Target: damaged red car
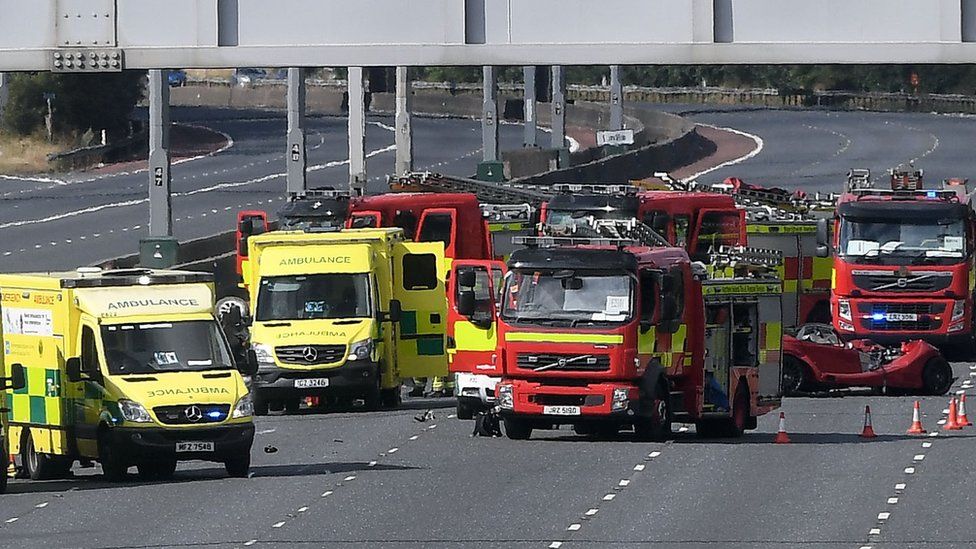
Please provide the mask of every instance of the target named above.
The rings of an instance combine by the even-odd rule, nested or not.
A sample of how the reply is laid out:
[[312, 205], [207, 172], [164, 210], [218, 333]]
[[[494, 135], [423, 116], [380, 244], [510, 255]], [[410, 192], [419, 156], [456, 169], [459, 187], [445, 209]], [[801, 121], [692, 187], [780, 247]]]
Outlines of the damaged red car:
[[921, 340], [904, 341], [900, 346], [883, 346], [866, 339], [844, 342], [829, 324], [807, 324], [800, 327], [795, 336], [785, 335], [783, 339], [783, 390], [785, 395], [799, 395], [839, 388], [868, 387], [883, 389], [889, 394], [909, 394], [942, 395], [948, 391], [953, 381], [952, 369], [937, 348]]

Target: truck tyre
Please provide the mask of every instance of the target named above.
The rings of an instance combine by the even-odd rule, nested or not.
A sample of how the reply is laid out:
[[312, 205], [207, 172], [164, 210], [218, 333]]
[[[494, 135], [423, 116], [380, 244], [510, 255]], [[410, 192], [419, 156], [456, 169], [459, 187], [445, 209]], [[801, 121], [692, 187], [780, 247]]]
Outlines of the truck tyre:
[[457, 419], [462, 420], [470, 420], [474, 418], [474, 410], [472, 406], [468, 403], [458, 400], [456, 409], [456, 413]]
[[57, 457], [52, 456], [48, 454], [37, 452], [29, 431], [25, 433], [25, 438], [21, 452], [21, 458], [25, 475], [32, 480], [44, 480], [54, 478], [65, 473], [64, 465], [58, 461]]
[[174, 459], [162, 461], [150, 461], [137, 464], [139, 476], [142, 480], [152, 481], [159, 480], [169, 480], [174, 474], [177, 467], [177, 461]]
[[401, 387], [399, 385], [393, 388], [385, 389], [381, 389], [381, 403], [383, 408], [393, 409], [394, 408], [398, 408], [402, 402]]
[[802, 392], [806, 392], [810, 390], [810, 381], [809, 368], [802, 360], [790, 355], [783, 355], [783, 369], [782, 380], [784, 396], [796, 396]]
[[8, 482], [8, 475], [9, 459], [8, 452], [4, 449], [7, 447], [3, 444], [1, 439], [0, 441], [0, 465], [0, 494], [5, 493]]
[[225, 468], [229, 476], [235, 478], [247, 478], [250, 471], [250, 455], [249, 453], [239, 457], [229, 459], [225, 461]]
[[105, 479], [111, 482], [115, 482], [123, 480], [126, 476], [128, 467], [121, 459], [121, 458], [108, 442], [108, 438], [107, 433], [103, 432], [99, 435], [98, 446], [99, 461], [101, 465]]
[[532, 425], [527, 421], [523, 419], [511, 417], [504, 417], [505, 432], [507, 437], [512, 440], [528, 440], [531, 436], [533, 429]]
[[365, 392], [363, 396], [364, 404], [365, 409], [369, 411], [377, 411], [381, 409], [383, 404], [383, 395], [379, 383], [380, 383], [378, 378], [373, 386], [372, 384]]
[[947, 393], [951, 386], [953, 381], [953, 373], [951, 367], [945, 359], [940, 356], [929, 359], [922, 371], [922, 377], [923, 393], [929, 395], [943, 395]]
[[732, 416], [727, 424], [726, 435], [732, 438], [737, 438], [742, 436], [749, 425], [750, 409], [750, 400], [748, 386], [746, 381], [742, 378], [737, 389], [733, 405]]
[[297, 414], [300, 412], [302, 400], [301, 398], [290, 398], [285, 400], [284, 401], [284, 410], [287, 415], [292, 415]]
[[253, 394], [253, 400], [254, 416], [264, 416], [268, 415], [269, 411], [269, 403], [267, 399], [260, 396], [259, 392], [255, 391]]
[[663, 379], [659, 380], [652, 392], [642, 389], [638, 413], [633, 422], [636, 439], [643, 441], [664, 441], [672, 436], [672, 416], [669, 393]]

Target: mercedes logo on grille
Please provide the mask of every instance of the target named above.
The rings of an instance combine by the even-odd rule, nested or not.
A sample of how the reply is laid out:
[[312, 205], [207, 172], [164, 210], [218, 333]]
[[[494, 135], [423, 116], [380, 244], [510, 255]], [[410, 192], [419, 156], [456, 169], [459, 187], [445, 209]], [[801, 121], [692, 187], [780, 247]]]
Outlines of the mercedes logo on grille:
[[309, 346], [304, 348], [302, 354], [303, 358], [308, 362], [311, 363], [316, 361], [318, 357], [317, 352], [315, 348]]
[[184, 414], [188, 421], [192, 422], [196, 422], [200, 421], [203, 417], [202, 410], [198, 407], [196, 405], [187, 407], [184, 411]]

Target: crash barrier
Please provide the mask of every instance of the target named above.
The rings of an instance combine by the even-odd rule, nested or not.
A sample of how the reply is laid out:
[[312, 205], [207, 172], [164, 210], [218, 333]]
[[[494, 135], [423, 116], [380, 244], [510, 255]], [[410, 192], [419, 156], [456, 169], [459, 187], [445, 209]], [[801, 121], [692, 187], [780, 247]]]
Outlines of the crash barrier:
[[141, 122], [135, 122], [132, 135], [101, 145], [82, 147], [66, 151], [49, 154], [47, 158], [49, 167], [56, 171], [62, 172], [86, 169], [105, 163], [121, 161], [146, 150], [148, 146], [148, 131]]

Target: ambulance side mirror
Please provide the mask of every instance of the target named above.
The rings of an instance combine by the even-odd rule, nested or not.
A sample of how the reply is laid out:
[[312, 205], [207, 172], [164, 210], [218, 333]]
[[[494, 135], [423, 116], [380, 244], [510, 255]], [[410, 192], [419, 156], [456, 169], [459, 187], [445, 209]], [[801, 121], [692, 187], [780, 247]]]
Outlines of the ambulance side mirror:
[[79, 382], [83, 380], [81, 370], [81, 363], [80, 358], [76, 357], [67, 359], [65, 365], [66, 375], [69, 381], [74, 382]]
[[19, 390], [26, 387], [26, 376], [24, 368], [21, 364], [13, 364], [11, 367], [9, 382], [7, 388], [15, 390]]
[[394, 299], [390, 301], [389, 312], [384, 315], [386, 317], [381, 320], [395, 323], [399, 323], [401, 319], [402, 313], [402, 306], [399, 300]]
[[248, 376], [254, 376], [258, 371], [258, 362], [255, 350], [249, 349], [246, 355], [246, 361], [242, 364], [237, 365], [241, 374]]

